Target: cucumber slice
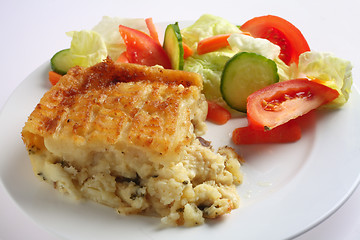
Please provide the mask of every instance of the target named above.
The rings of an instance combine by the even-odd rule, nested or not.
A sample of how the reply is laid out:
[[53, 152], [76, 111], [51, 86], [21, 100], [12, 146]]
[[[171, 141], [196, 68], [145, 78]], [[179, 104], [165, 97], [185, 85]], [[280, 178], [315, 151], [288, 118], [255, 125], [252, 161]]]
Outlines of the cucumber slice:
[[51, 64], [51, 68], [53, 71], [62, 75], [65, 75], [70, 68], [73, 67], [72, 54], [70, 53], [70, 49], [65, 49], [58, 52], [51, 58], [50, 62]]
[[180, 29], [177, 22], [174, 24], [169, 24], [166, 29], [165, 32], [163, 47], [168, 55], [170, 59], [172, 67], [172, 69], [179, 70], [183, 70], [184, 62], [184, 52], [182, 44], [182, 38], [181, 34]]
[[277, 66], [274, 61], [256, 53], [241, 52], [234, 55], [225, 65], [221, 78], [220, 88], [223, 99], [230, 107], [238, 111], [246, 112], [247, 98], [250, 94], [262, 88], [279, 81], [279, 77], [277, 71]]

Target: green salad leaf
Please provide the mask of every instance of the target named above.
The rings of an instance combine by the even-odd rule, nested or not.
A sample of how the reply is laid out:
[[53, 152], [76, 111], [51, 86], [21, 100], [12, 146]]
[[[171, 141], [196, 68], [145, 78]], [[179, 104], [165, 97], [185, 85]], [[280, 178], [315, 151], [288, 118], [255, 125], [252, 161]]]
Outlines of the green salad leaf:
[[107, 54], [108, 55], [106, 46], [101, 36], [95, 31], [82, 30], [80, 31], [76, 31], [68, 32], [67, 35], [72, 37], [71, 45], [70, 50], [72, 57], [73, 66], [77, 66], [88, 67], [93, 65], [107, 58]]
[[119, 29], [119, 25], [127, 26], [141, 31], [149, 34], [148, 29], [146, 25], [145, 19], [141, 18], [124, 18], [104, 16], [103, 17], [100, 22], [95, 26], [94, 26], [92, 30], [100, 34], [104, 41], [109, 55], [114, 61], [117, 60], [121, 53], [126, 50], [125, 44], [120, 34]]
[[340, 93], [339, 97], [330, 103], [325, 106], [335, 108], [340, 107], [348, 101], [351, 88], [353, 82], [352, 75], [352, 66], [350, 62], [337, 57], [331, 53], [316, 52], [312, 51], [310, 52], [306, 52], [300, 55], [299, 59], [298, 72], [294, 73], [298, 76], [295, 77], [307, 77], [311, 79], [315, 78], [321, 81], [325, 85], [331, 88], [335, 89]]

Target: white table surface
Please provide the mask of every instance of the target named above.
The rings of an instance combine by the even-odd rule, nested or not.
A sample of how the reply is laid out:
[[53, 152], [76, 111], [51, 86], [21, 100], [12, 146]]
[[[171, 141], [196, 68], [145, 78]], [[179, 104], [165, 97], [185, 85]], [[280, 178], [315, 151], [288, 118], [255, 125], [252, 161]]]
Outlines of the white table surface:
[[[219, 1], [190, 1], [186, 0], [178, 1], [80, 1], [71, 0], [53, 1], [23, 1], [1, 1], [0, 6], [1, 43], [0, 58], [1, 63], [0, 92], [0, 108], [2, 108], [13, 91], [28, 75], [40, 65], [48, 60], [56, 51], [69, 47], [70, 41], [65, 35], [66, 31], [86, 29], [91, 29], [104, 15], [124, 17], [152, 17], [155, 22], [168, 21], [195, 20], [203, 13], [209, 13], [220, 16], [239, 23], [256, 16], [269, 14], [278, 15], [292, 22], [301, 29], [313, 50], [334, 52], [338, 56], [349, 60], [354, 64], [353, 74], [355, 86], [360, 86], [360, 53], [358, 45], [360, 37], [359, 18], [358, 11], [360, 4], [353, 0], [331, 1], [324, 0], [316, 1], [312, 0], [292, 1], [283, 0]], [[319, 239], [334, 240], [351, 240], [360, 239], [360, 188], [358, 187], [345, 203], [331, 216], [313, 229], [298, 237], [297, 240]], [[60, 240], [55, 236], [36, 224], [18, 208], [0, 183], [0, 239], [9, 240], [23, 239], [50, 240]], [[22, 111], [20, 106], [13, 111]]]

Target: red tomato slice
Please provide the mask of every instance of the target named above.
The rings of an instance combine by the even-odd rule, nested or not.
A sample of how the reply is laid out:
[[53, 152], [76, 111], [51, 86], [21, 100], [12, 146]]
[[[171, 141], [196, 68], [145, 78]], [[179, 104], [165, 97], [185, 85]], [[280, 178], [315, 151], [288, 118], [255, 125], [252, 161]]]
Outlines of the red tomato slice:
[[310, 51], [309, 45], [299, 29], [285, 19], [276, 16], [270, 15], [262, 16], [251, 19], [242, 25], [240, 29], [243, 31], [248, 32], [254, 37], [267, 39], [281, 48], [280, 59], [284, 61], [288, 65], [293, 62], [298, 63], [299, 55], [304, 52]]
[[339, 93], [335, 90], [319, 83], [305, 79], [294, 79], [274, 84], [257, 91], [250, 95], [247, 99], [247, 113], [249, 124], [252, 128], [269, 130], [305, 114], [314, 109], [333, 100], [338, 97]]
[[160, 65], [166, 68], [171, 69], [171, 63], [165, 51], [156, 41], [146, 34], [138, 30], [121, 25], [120, 24], [119, 29], [120, 33], [126, 45], [127, 51], [127, 56], [130, 63], [135, 63], [149, 66]]

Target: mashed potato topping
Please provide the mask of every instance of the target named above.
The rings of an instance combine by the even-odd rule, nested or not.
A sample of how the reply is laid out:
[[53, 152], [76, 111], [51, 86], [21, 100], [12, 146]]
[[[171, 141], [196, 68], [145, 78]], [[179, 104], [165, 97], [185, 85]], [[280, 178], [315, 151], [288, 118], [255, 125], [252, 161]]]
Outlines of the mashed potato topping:
[[118, 64], [108, 60], [89, 68], [75, 67], [50, 90], [44, 96], [31, 114], [22, 131], [23, 140], [27, 148], [34, 172], [39, 178], [49, 183], [56, 189], [77, 199], [88, 199], [115, 208], [119, 214], [135, 214], [159, 216], [164, 224], [192, 226], [202, 224], [205, 218], [215, 218], [229, 212], [240, 205], [235, 185], [241, 184], [240, 158], [230, 147], [222, 147], [216, 152], [199, 136], [206, 131], [205, 119], [207, 111], [207, 105], [204, 97], [201, 93], [202, 83], [200, 76], [194, 73], [146, 67], [132, 64]]

